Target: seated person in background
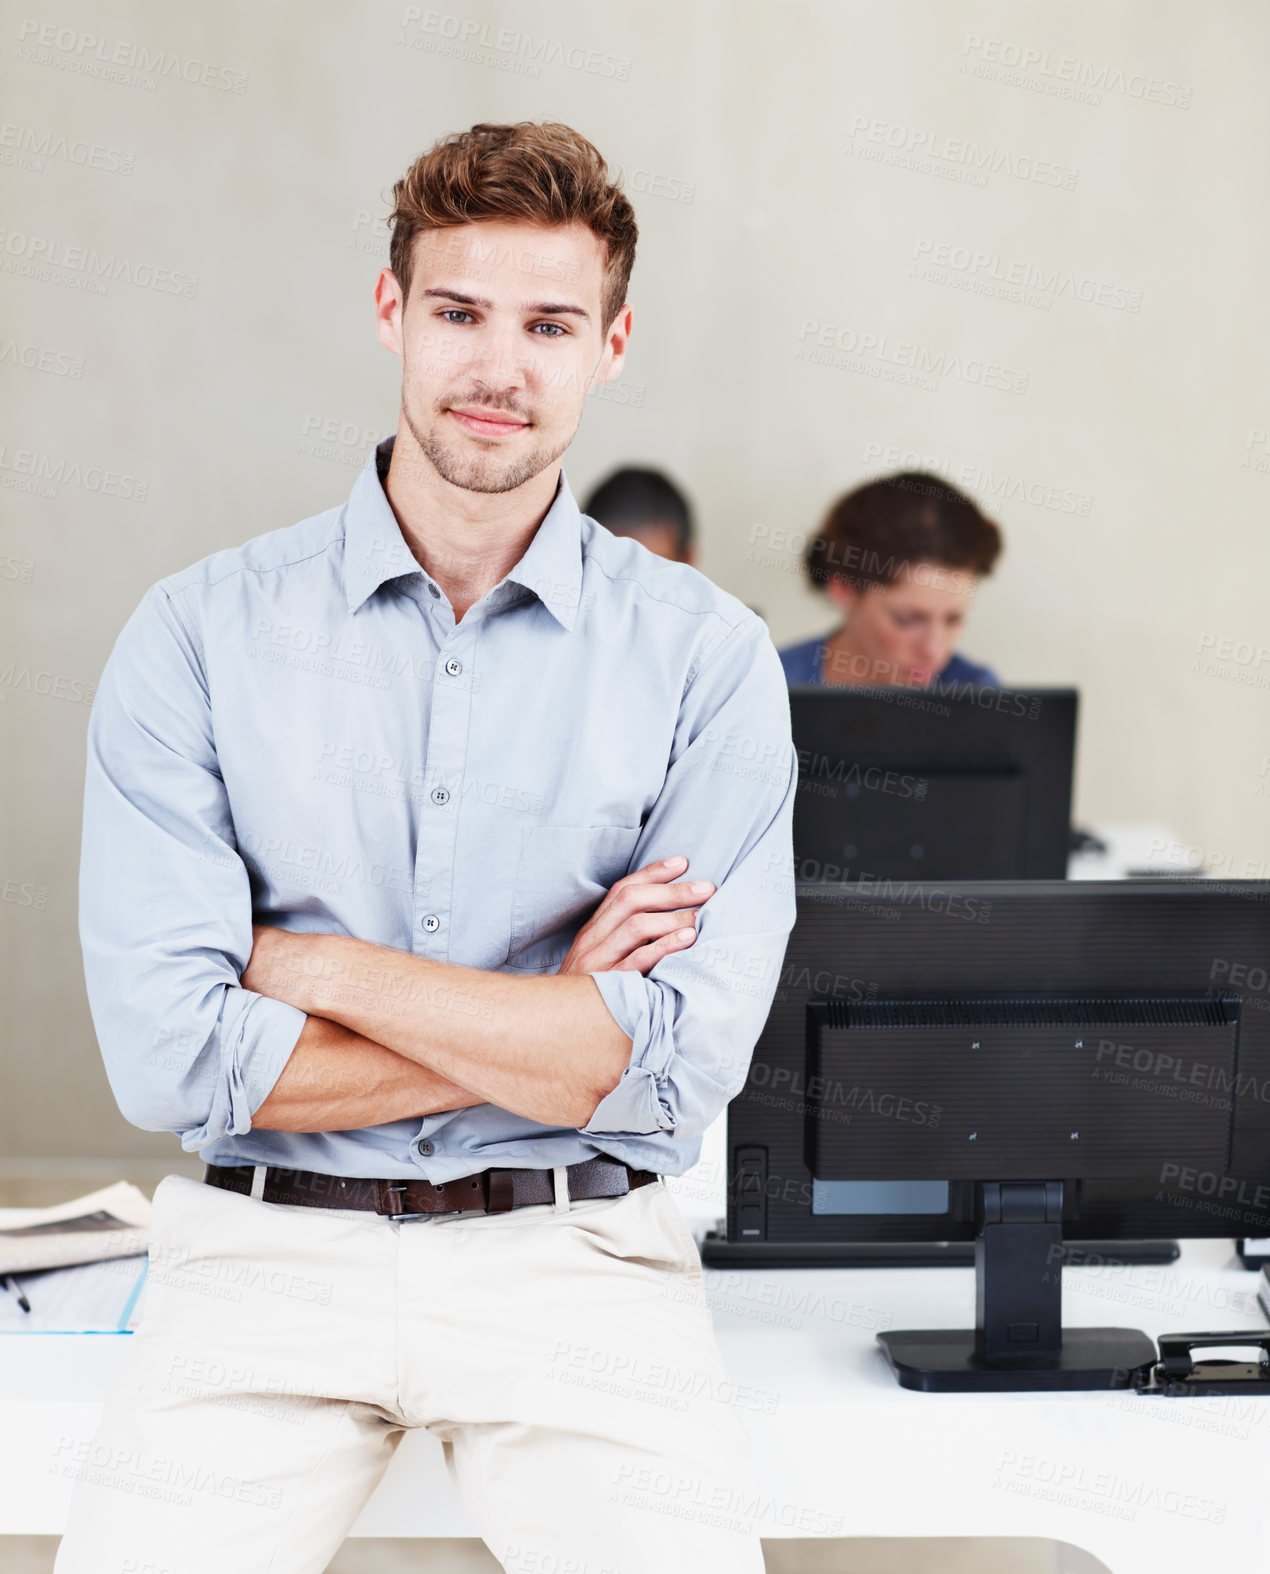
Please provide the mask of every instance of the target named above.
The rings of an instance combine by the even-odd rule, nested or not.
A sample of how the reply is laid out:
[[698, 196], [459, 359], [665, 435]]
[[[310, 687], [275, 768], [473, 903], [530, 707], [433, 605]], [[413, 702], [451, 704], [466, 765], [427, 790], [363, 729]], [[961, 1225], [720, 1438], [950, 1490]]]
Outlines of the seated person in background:
[[597, 521], [615, 535], [634, 537], [656, 555], [695, 566], [695, 536], [690, 508], [685, 497], [668, 477], [654, 469], [626, 467], [616, 471], [593, 491], [583, 505], [582, 512]]
[[997, 685], [994, 673], [953, 653], [980, 578], [991, 572], [1003, 546], [1000, 530], [966, 495], [931, 474], [912, 472], [884, 477], [857, 488], [836, 501], [805, 552], [804, 567], [813, 585], [824, 589], [846, 616], [835, 632], [783, 648], [779, 653], [788, 683], [899, 685], [925, 686], [937, 681]]

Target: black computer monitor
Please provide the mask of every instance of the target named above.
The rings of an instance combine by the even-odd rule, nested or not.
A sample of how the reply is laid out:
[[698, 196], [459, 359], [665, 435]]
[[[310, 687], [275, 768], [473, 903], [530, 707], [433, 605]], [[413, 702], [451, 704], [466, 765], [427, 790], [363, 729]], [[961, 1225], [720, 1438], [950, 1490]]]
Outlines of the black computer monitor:
[[1013, 690], [962, 683], [927, 688], [790, 685], [792, 734], [799, 758], [799, 783], [794, 815], [795, 866], [799, 879], [842, 881], [866, 876], [928, 880], [1064, 878], [1069, 852], [1077, 693], [1070, 689]]
[[[933, 1339], [956, 1374], [945, 1386], [1100, 1386], [1133, 1367], [1146, 1336], [1092, 1342], [1081, 1332], [1060, 1340], [1057, 1304], [1064, 1243], [1187, 1236], [1270, 1236], [1270, 881], [798, 882], [798, 911], [770, 1013], [754, 1051], [745, 1085], [728, 1110], [729, 1195], [725, 1237], [703, 1243], [705, 1261], [800, 1266], [851, 1262], [854, 1248], [910, 1250], [915, 1243], [973, 1244], [979, 1287], [979, 1326], [958, 1336], [927, 1336], [918, 1356], [890, 1334], [888, 1352], [910, 1386], [939, 1386]], [[1002, 1382], [1012, 1343], [1022, 1364], [1018, 1383]], [[974, 1353], [991, 1348], [987, 1383]]]

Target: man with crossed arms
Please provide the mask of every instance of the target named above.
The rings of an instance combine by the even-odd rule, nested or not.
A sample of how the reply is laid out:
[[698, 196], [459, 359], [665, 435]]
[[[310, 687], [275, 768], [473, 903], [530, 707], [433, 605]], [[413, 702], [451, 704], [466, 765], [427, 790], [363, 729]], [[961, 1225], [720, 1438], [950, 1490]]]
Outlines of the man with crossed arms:
[[792, 927], [792, 808], [797, 775], [783, 672], [762, 620], [691, 567], [663, 560], [580, 515], [560, 465], [590, 390], [620, 375], [633, 320], [626, 295], [637, 235], [633, 212], [590, 143], [565, 125], [479, 125], [438, 142], [396, 185], [390, 263], [374, 286], [378, 338], [404, 363], [399, 426], [369, 457], [344, 506], [213, 554], [150, 587], [111, 651], [89, 725], [80, 925], [90, 1001], [113, 1093], [132, 1124], [172, 1132], [207, 1161], [205, 1182], [169, 1174], [155, 1191], [145, 1313], [95, 1439], [67, 1462], [77, 1479], [57, 1574], [152, 1568], [178, 1574], [323, 1571], [410, 1427], [436, 1435], [472, 1520], [507, 1570], [744, 1574], [762, 1568], [763, 1499], [705, 1301], [698, 1250], [663, 1180], [695, 1164], [704, 1131], [743, 1086]]

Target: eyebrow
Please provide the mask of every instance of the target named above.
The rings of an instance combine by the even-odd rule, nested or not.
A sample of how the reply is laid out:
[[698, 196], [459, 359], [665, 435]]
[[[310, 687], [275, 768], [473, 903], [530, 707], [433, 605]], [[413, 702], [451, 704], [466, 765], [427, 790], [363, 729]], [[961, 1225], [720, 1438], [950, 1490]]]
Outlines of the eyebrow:
[[[474, 306], [484, 309], [493, 309], [493, 302], [483, 297], [467, 295], [451, 289], [430, 288], [420, 291], [422, 298], [436, 298], [448, 300], [466, 306]], [[527, 312], [548, 315], [572, 314], [589, 322], [590, 314], [580, 306], [567, 303], [540, 302], [531, 303], [524, 308]]]

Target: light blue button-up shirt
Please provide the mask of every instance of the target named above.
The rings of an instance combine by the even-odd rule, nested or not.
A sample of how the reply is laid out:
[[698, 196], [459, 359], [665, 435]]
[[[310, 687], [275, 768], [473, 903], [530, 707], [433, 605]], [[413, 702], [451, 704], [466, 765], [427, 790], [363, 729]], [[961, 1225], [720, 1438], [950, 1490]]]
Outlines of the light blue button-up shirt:
[[[792, 820], [797, 774], [784, 672], [762, 619], [689, 566], [664, 560], [580, 514], [565, 478], [521, 561], [456, 622], [447, 597], [411, 554], [382, 487], [393, 438], [369, 456], [346, 505], [209, 556], [150, 587], [119, 635], [101, 678], [89, 724], [79, 924], [89, 999], [111, 1087], [126, 1119], [145, 1130], [170, 1130], [211, 1164], [271, 1163], [347, 1176], [448, 1180], [492, 1166], [548, 1167], [606, 1154], [675, 1176], [698, 1160], [703, 1131], [741, 1089], [776, 987], [794, 914]], [[524, 974], [553, 973], [607, 889], [626, 872], [680, 852], [718, 889], [698, 911], [698, 938], [650, 970], [592, 973], [609, 1010], [633, 1042], [630, 1064], [584, 1128], [547, 1126], [488, 1103], [346, 1132], [296, 1133], [252, 1128], [252, 1115], [275, 1084], [306, 1020], [298, 1008], [240, 987], [256, 923], [352, 936], [444, 962]]]

